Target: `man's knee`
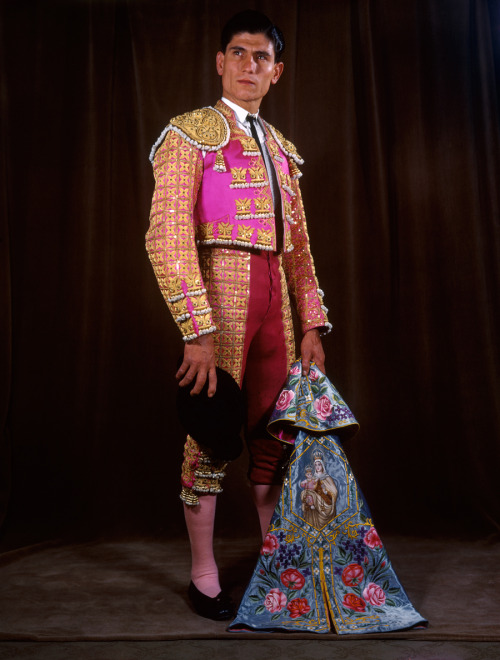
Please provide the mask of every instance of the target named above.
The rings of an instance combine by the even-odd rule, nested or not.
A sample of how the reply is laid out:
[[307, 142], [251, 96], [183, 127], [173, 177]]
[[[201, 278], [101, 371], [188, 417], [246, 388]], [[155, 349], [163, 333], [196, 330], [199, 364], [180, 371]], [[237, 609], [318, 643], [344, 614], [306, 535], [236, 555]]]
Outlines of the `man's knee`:
[[249, 440], [248, 445], [250, 460], [248, 477], [252, 484], [273, 485], [281, 485], [283, 481], [291, 452], [291, 448], [269, 436]]

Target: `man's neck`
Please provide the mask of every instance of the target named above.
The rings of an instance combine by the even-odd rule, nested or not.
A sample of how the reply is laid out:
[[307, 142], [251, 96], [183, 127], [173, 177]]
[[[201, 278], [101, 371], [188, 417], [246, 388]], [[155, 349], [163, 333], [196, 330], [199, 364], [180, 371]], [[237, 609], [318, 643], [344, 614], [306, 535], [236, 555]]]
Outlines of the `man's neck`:
[[[246, 120], [246, 117], [249, 112], [248, 110], [230, 100], [223, 96], [221, 100], [233, 110], [236, 114], [239, 120], [242, 122]], [[258, 115], [259, 110], [257, 109], [256, 113], [250, 113]]]

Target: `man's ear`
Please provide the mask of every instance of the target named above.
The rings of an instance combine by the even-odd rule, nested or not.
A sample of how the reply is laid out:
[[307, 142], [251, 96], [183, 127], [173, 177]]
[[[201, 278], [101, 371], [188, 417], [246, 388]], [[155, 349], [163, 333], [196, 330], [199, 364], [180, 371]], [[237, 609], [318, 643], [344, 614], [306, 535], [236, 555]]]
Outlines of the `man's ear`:
[[216, 57], [216, 62], [217, 74], [221, 76], [223, 72], [224, 54], [222, 51], [218, 51]]
[[274, 73], [273, 77], [271, 81], [272, 84], [276, 84], [281, 76], [284, 68], [284, 64], [283, 62], [279, 62], [274, 65]]

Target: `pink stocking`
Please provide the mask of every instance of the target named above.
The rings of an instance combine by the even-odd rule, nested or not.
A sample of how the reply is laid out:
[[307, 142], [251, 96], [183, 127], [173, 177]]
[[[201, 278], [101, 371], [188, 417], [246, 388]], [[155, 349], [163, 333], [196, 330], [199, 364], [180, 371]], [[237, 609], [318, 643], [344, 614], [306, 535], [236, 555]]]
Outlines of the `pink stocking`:
[[281, 485], [253, 484], [252, 487], [252, 496], [258, 512], [261, 529], [262, 539], [264, 540], [275, 508], [278, 501], [281, 490]]
[[217, 567], [213, 551], [213, 538], [216, 503], [216, 496], [212, 495], [199, 496], [199, 505], [194, 506], [184, 505], [184, 514], [190, 541], [192, 562], [191, 573], [191, 578], [196, 587], [204, 594], [210, 597], [216, 597], [221, 591]]

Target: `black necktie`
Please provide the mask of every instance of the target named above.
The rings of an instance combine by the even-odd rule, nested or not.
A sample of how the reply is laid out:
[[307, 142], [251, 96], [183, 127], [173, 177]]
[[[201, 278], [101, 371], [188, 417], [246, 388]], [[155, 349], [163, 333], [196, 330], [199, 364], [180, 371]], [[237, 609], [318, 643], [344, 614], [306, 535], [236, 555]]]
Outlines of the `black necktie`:
[[252, 136], [256, 142], [260, 150], [265, 162], [263, 147], [258, 135], [256, 127], [256, 123], [257, 119], [254, 115], [247, 114], [247, 119], [250, 124], [250, 128]]
[[[277, 245], [277, 250], [281, 251], [283, 233], [281, 229], [283, 227], [281, 203], [281, 194], [274, 165], [269, 154], [270, 164], [268, 174], [272, 179], [272, 188], [275, 192], [276, 200], [274, 200], [275, 216], [275, 226]], [[256, 142], [260, 150], [267, 170], [267, 162], [264, 153], [264, 148], [259, 138], [256, 126], [257, 117], [248, 113], [247, 118], [250, 124], [250, 128], [252, 136]]]

